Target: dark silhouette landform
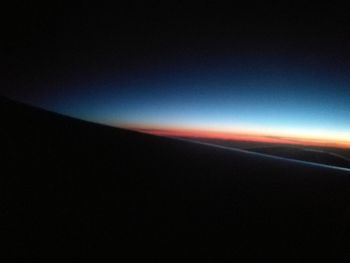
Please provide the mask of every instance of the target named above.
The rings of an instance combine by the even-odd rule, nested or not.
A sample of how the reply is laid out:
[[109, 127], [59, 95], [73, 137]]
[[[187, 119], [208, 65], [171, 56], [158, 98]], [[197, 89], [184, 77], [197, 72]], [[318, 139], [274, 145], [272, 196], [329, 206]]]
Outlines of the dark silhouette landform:
[[149, 135], [87, 122], [64, 116], [1, 98], [1, 164], [2, 170], [0, 178], [1, 235], [4, 242], [2, 257], [9, 256], [15, 261], [36, 262], [41, 259], [50, 262], [60, 262], [73, 259], [78, 262], [89, 260], [104, 262], [108, 260], [127, 262], [146, 260], [212, 262], [239, 259], [260, 261], [275, 258], [283, 261], [311, 258], [332, 259], [349, 256], [350, 232], [350, 174], [348, 170], [310, 163], [280, 158], [217, 146]]

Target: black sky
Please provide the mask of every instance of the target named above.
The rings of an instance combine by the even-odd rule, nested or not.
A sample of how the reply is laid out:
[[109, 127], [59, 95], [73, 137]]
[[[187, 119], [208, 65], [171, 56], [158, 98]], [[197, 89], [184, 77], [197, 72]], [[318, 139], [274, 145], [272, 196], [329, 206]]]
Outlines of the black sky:
[[198, 65], [208, 63], [218, 57], [246, 55], [252, 57], [263, 54], [275, 57], [300, 57], [304, 64], [325, 64], [334, 71], [346, 73], [349, 66], [350, 50], [350, 26], [347, 9], [343, 6], [330, 3], [326, 4], [305, 4], [299, 5], [286, 1], [278, 1], [269, 5], [265, 3], [256, 4], [251, 2], [243, 4], [221, 5], [215, 2], [191, 4], [187, 1], [167, 1], [161, 5], [149, 1], [143, 3], [133, 2], [112, 5], [98, 1], [91, 5], [83, 1], [75, 1], [74, 3], [52, 2], [37, 4], [30, 1], [17, 1], [3, 7], [2, 36], [3, 49], [1, 63], [1, 93], [8, 96], [21, 97], [39, 96], [43, 93], [50, 93], [52, 89], [65, 89], [66, 84], [83, 79], [87, 81], [113, 74], [126, 75], [162, 67], [172, 63], [182, 64], [193, 63]]

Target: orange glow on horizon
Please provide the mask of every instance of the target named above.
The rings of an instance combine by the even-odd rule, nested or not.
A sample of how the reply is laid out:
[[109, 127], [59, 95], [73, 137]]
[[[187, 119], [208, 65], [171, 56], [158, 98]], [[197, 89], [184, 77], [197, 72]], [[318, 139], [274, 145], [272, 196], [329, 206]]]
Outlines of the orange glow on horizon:
[[141, 132], [160, 136], [173, 137], [199, 138], [206, 139], [216, 139], [237, 141], [254, 142], [268, 143], [279, 144], [300, 145], [309, 146], [330, 147], [341, 148], [350, 148], [350, 141], [339, 140], [327, 138], [310, 138], [310, 136], [297, 136], [273, 135], [259, 134], [256, 132], [249, 131], [245, 132], [240, 131], [238, 132], [227, 132], [210, 130], [179, 128], [175, 128], [171, 127], [167, 128], [154, 127], [156, 128], [148, 127], [147, 128], [141, 127], [127, 127], [127, 128]]

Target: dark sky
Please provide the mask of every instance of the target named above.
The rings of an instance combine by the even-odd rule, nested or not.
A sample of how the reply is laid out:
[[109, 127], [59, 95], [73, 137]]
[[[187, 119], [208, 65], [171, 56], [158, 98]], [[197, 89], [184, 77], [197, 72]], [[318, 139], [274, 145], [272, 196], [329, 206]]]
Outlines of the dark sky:
[[246, 5], [190, 4], [186, 1], [167, 2], [163, 7], [146, 0], [143, 5], [131, 1], [129, 5], [109, 5], [99, 1], [94, 4], [88, 4], [82, 1], [66, 4], [48, 2], [44, 4], [36, 4], [31, 1], [21, 1], [3, 9], [4, 16], [2, 41], [4, 45], [2, 58], [3, 92], [23, 96], [39, 95], [53, 91], [59, 82], [62, 90], [66, 84], [85, 79], [89, 81], [103, 77], [137, 74], [150, 74], [165, 67], [178, 66], [199, 67], [205, 64], [212, 66], [228, 57], [245, 60], [250, 58], [263, 60], [294, 59], [295, 66], [315, 67], [319, 70], [334, 71], [347, 70], [349, 61], [350, 27], [347, 8], [330, 4], [326, 5], [295, 5], [283, 0], [272, 5], [247, 3]]
[[91, 5], [82, 0], [67, 4], [49, 1], [40, 5], [30, 1], [15, 2], [3, 8], [2, 23], [1, 94], [74, 116], [117, 125], [141, 123], [151, 125], [166, 125], [231, 126], [252, 126], [284, 129], [304, 127], [334, 133], [349, 134], [350, 124], [347, 118], [350, 112], [350, 48], [350, 22], [347, 7], [333, 4], [306, 4], [298, 5], [284, 1], [277, 1], [273, 4], [251, 2], [243, 4], [221, 5], [216, 2], [191, 4], [187, 1], [167, 1], [161, 6], [151, 1], [142, 4], [128, 0], [128, 5], [122, 4], [109, 5], [100, 0]]

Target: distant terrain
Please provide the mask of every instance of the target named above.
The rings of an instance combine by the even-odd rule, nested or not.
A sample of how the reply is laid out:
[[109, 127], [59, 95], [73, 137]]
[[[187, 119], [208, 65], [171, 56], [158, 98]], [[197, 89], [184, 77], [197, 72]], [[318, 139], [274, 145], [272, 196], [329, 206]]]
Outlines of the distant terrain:
[[340, 167], [350, 168], [350, 161], [342, 156], [329, 152], [311, 149], [306, 148], [302, 148], [282, 146], [269, 146], [271, 147], [251, 148], [249, 150], [254, 152], [272, 155], [282, 157], [305, 161], [323, 164], [335, 166]]
[[259, 142], [238, 141], [230, 140], [212, 139], [194, 138], [190, 138], [196, 141], [204, 142], [222, 146], [236, 148], [264, 154], [304, 161], [323, 164], [340, 167], [350, 168], [350, 149], [336, 148], [328, 147], [306, 146], [295, 145], [285, 144], [279, 144]]

